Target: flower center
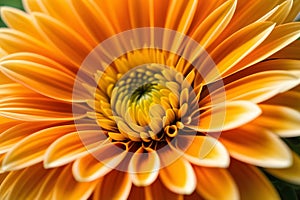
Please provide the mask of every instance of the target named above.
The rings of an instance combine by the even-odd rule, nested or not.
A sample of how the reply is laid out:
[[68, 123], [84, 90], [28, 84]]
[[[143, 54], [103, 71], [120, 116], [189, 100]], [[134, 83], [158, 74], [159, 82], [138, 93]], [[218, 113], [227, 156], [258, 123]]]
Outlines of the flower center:
[[[144, 64], [130, 70], [120, 78], [113, 88], [110, 102], [115, 121], [122, 137], [118, 135], [111, 135], [112, 139], [117, 140], [126, 140], [147, 142], [156, 141], [164, 141], [172, 139], [177, 135], [179, 131], [185, 128], [185, 124], [191, 123], [192, 119], [190, 114], [189, 107], [192, 103], [193, 95], [191, 95], [190, 86], [184, 79], [183, 75], [175, 70], [159, 64]], [[193, 105], [191, 108], [194, 109]]]

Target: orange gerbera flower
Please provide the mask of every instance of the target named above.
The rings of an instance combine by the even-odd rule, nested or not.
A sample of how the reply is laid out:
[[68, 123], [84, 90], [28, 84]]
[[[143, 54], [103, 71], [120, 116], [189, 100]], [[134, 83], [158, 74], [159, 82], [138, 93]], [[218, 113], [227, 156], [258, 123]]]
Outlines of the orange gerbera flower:
[[238, 0], [143, 0], [92, 0], [88, 1], [74, 0], [23, 0], [26, 12], [7, 7], [1, 7], [2, 17], [9, 27], [0, 30], [0, 96], [0, 161], [1, 165], [0, 184], [0, 195], [2, 199], [205, 199], [280, 199], [279, 195], [265, 176], [257, 167], [261, 167], [273, 175], [295, 184], [300, 184], [300, 157], [291, 151], [280, 138], [300, 136], [300, 108], [298, 104], [300, 97], [300, 61], [299, 50], [300, 24], [293, 21], [300, 9], [299, 0], [274, 0], [260, 1]]

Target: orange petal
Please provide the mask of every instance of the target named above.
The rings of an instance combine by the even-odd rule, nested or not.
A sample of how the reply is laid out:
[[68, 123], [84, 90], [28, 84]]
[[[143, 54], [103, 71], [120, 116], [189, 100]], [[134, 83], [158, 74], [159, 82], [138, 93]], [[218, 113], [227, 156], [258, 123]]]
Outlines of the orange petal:
[[230, 159], [227, 151], [224, 147], [218, 140], [208, 136], [178, 136], [178, 139], [176, 141], [177, 148], [181, 150], [184, 154], [184, 157], [190, 162], [196, 165], [202, 166], [215, 167], [228, 167]]
[[99, 180], [98, 180], [91, 182], [77, 182], [73, 177], [71, 169], [73, 164], [69, 164], [71, 165], [66, 166], [57, 179], [57, 181], [53, 189], [52, 199], [88, 199], [88, 198], [92, 193], [99, 182]]
[[102, 177], [108, 173], [118, 165], [119, 165], [121, 161], [126, 157], [127, 151], [122, 149], [116, 145], [120, 145], [125, 146], [124, 144], [120, 143], [107, 143], [109, 144], [100, 145], [96, 150], [85, 156], [76, 160], [73, 165], [73, 174], [76, 180], [80, 182], [87, 182], [95, 180]]
[[300, 103], [299, 105], [300, 99], [300, 92], [294, 91], [296, 90], [290, 90], [292, 91], [288, 91], [282, 94], [280, 94], [271, 99], [267, 100], [269, 101], [263, 102], [266, 104], [282, 106], [291, 108], [296, 110], [300, 112]]
[[188, 161], [183, 158], [180, 158], [175, 161], [169, 165], [164, 167], [165, 168], [160, 169], [159, 173], [159, 177], [163, 184], [171, 191], [178, 194], [184, 194], [188, 195], [192, 193], [195, 190], [196, 186], [196, 179], [194, 171], [191, 165]]
[[224, 74], [226, 72], [251, 52], [266, 39], [269, 34], [271, 33], [275, 26], [275, 24], [271, 22], [258, 22], [250, 25], [240, 30], [221, 43], [219, 46], [210, 53], [211, 58], [216, 65], [216, 70], [214, 66], [213, 69], [206, 69], [207, 67], [205, 61], [200, 68], [205, 76], [206, 81], [211, 81], [217, 79], [220, 74]]
[[[207, 106], [211, 104], [211, 98], [224, 98], [224, 89], [226, 92], [226, 101], [237, 100], [245, 100], [250, 101], [255, 103], [259, 103], [268, 99], [284, 91], [286, 91], [294, 87], [300, 83], [299, 78], [291, 72], [284, 71], [282, 70], [280, 71], [275, 69], [271, 71], [265, 71], [253, 74], [255, 72], [248, 73], [252, 75], [240, 78], [236, 78], [236, 80], [232, 80], [229, 84], [226, 84], [224, 88], [220, 88], [213, 91], [208, 96], [201, 100], [201, 104]], [[299, 66], [300, 62], [295, 62], [291, 63], [295, 68]], [[283, 66], [289, 65], [283, 61], [280, 64]], [[269, 65], [271, 69], [273, 67], [272, 63], [276, 64], [273, 62]], [[262, 63], [259, 68], [263, 68]]]
[[238, 189], [233, 179], [227, 169], [217, 168], [212, 168], [196, 166], [194, 168], [197, 180], [197, 192], [206, 199], [229, 199], [233, 200], [235, 199], [239, 199], [239, 194]]
[[271, 55], [275, 53], [291, 43], [300, 37], [300, 23], [297, 23], [293, 22], [295, 23], [283, 24], [275, 27], [275, 28], [272, 32], [258, 47], [231, 69], [224, 75], [228, 75], [252, 65], [257, 63], [267, 58]]
[[285, 20], [285, 22], [288, 22], [295, 21], [296, 18], [299, 13], [300, 7], [300, 1], [298, 0], [293, 0], [293, 5], [291, 11], [290, 10], [289, 14]]
[[270, 58], [274, 58], [287, 59], [291, 59], [300, 60], [300, 54], [297, 52], [300, 52], [300, 40], [296, 40], [284, 48], [272, 55]]
[[[0, 194], [2, 198], [9, 199], [34, 199], [38, 197], [39, 193], [43, 193], [43, 186], [46, 185], [49, 187], [47, 191], [52, 192], [52, 187], [56, 181], [58, 177], [53, 177], [53, 174], [58, 176], [61, 171], [59, 168], [51, 170], [46, 170], [40, 165], [35, 165], [20, 171], [14, 172], [9, 173], [9, 174], [1, 185], [0, 190]], [[42, 198], [46, 198], [47, 194], [44, 196], [39, 196]], [[52, 179], [51, 182], [47, 180]]]
[[129, 171], [132, 182], [137, 186], [147, 186], [153, 183], [156, 179], [158, 175], [160, 164], [160, 162], [158, 154], [153, 150], [150, 149], [144, 150], [142, 146], [132, 157], [130, 161], [128, 169]]
[[94, 195], [94, 199], [113, 199], [126, 200], [129, 195], [132, 185], [130, 178], [128, 173], [119, 171], [113, 170], [103, 178], [101, 184], [100, 184], [96, 187]]
[[220, 140], [225, 146], [228, 150], [231, 156], [235, 158], [244, 162], [263, 167], [282, 168], [290, 166], [292, 161], [291, 153], [287, 145], [282, 141], [275, 135], [267, 130], [254, 125], [245, 125], [237, 129], [232, 130], [227, 132], [223, 132], [220, 138]]
[[19, 123], [13, 122], [9, 122], [11, 123], [1, 124], [1, 127], [5, 127], [5, 125], [9, 125], [8, 126], [5, 131], [0, 134], [0, 153], [8, 152], [12, 147], [24, 138], [36, 132], [52, 126], [55, 125], [47, 122], [38, 123], [26, 122], [17, 122]]
[[275, 169], [269, 168], [265, 169], [266, 171], [275, 176], [288, 182], [295, 184], [300, 185], [300, 156], [295, 153], [293, 153], [293, 163], [290, 167], [281, 169]]
[[234, 101], [230, 102], [227, 102], [223, 105], [219, 105], [215, 106], [204, 112], [200, 116], [200, 122], [197, 128], [193, 126], [189, 127], [201, 132], [212, 132], [223, 131], [235, 128], [243, 125], [251, 121], [257, 117], [261, 114], [261, 110], [256, 104], [246, 101]]
[[41, 5], [40, 1], [32, 0], [22, 0], [22, 1], [24, 8], [28, 13], [33, 12], [45, 12], [46, 14], [45, 8], [42, 8]]
[[51, 43], [59, 49], [59, 51], [69, 58], [70, 61], [77, 66], [80, 66], [85, 57], [89, 54], [93, 47], [89, 44], [79, 35], [73, 30], [55, 19], [43, 14], [39, 13], [34, 13], [33, 16], [37, 24], [40, 28], [45, 34], [48, 38]]
[[264, 105], [260, 105], [261, 110], [262, 108], [263, 113], [260, 117], [253, 121], [254, 124], [265, 128], [277, 134], [281, 137], [295, 137], [300, 136], [300, 112], [294, 109], [288, 107], [273, 105], [262, 104]]
[[50, 145], [45, 154], [44, 161], [44, 168], [52, 168], [64, 165], [74, 160], [89, 154], [89, 151], [91, 151], [95, 148], [102, 143], [103, 139], [102, 134], [98, 131], [89, 130], [85, 131], [75, 132], [62, 136]]
[[11, 170], [16, 170], [24, 168], [32, 165], [42, 161], [47, 148], [53, 142], [58, 138], [73, 131], [76, 128], [72, 125], [67, 125], [65, 126], [59, 126], [53, 127], [39, 131], [28, 136], [16, 144], [6, 155], [2, 163], [2, 170], [6, 171]]
[[23, 97], [19, 96], [17, 97], [9, 97], [1, 100], [0, 109], [0, 115], [10, 118], [25, 121], [65, 121], [74, 119], [72, 112], [72, 105], [68, 103], [60, 102], [53, 99], [48, 98], [44, 97]]
[[258, 199], [262, 199], [279, 200], [280, 198], [276, 190], [269, 180], [264, 176], [262, 172], [259, 171], [256, 167], [249, 165], [243, 163], [238, 161], [232, 160], [231, 163], [229, 170], [238, 187], [241, 199], [249, 200]]
[[[173, 192], [167, 188], [158, 178], [152, 185], [145, 187], [145, 191], [146, 197], [145, 199], [149, 200], [154, 199], [166, 199], [179, 200], [183, 200], [183, 195]], [[178, 174], [180, 174], [179, 172]]]
[[222, 32], [229, 22], [233, 15], [236, 7], [237, 1], [235, 0], [228, 0], [213, 12], [198, 26], [197, 27], [195, 31], [191, 36], [194, 39], [204, 48], [212, 43]]
[[279, 5], [278, 6], [278, 10], [269, 17], [267, 19], [268, 21], [277, 22], [275, 23], [280, 24], [284, 22], [287, 16], [288, 16], [293, 4], [293, 0], [287, 0], [285, 1]]
[[0, 64], [0, 70], [6, 75], [16, 81], [24, 85], [41, 94], [57, 99], [72, 102], [72, 96], [74, 80], [75, 78], [63, 72], [48, 66], [41, 64], [35, 62], [22, 60], [23, 61], [17, 60], [10, 60], [8, 61], [2, 61]]

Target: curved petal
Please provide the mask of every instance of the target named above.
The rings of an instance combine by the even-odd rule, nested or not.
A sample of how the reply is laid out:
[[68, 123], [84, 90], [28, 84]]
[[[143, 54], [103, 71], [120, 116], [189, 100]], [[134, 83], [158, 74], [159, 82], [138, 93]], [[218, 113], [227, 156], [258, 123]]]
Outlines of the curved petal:
[[294, 109], [300, 112], [300, 106], [299, 101], [300, 103], [300, 92], [298, 92], [294, 90], [290, 90], [282, 94], [280, 94], [265, 102], [264, 102], [265, 104], [274, 105], [274, 106], [276, 105], [280, 106], [287, 107]]
[[196, 29], [191, 36], [194, 39], [204, 48], [212, 43], [215, 39], [217, 37], [220, 35], [229, 22], [233, 15], [236, 7], [237, 1], [235, 0], [228, 0], [208, 16]]
[[158, 178], [152, 185], [145, 187], [146, 198], [144, 198], [148, 200], [155, 199], [166, 199], [179, 200], [183, 200], [183, 195], [173, 192], [167, 188]]
[[271, 105], [263, 104], [259, 107], [263, 110], [262, 115], [253, 121], [253, 124], [263, 127], [277, 134], [281, 137], [293, 137], [300, 136], [300, 112], [294, 109], [287, 107], [283, 106]]
[[109, 144], [100, 145], [96, 150], [85, 156], [76, 160], [73, 165], [72, 171], [74, 176], [77, 181], [82, 182], [87, 182], [95, 180], [104, 176], [121, 163], [121, 162], [125, 157], [127, 153], [127, 151], [122, 149], [116, 145], [121, 145], [125, 146], [124, 144], [120, 143], [107, 143]]
[[[224, 88], [220, 88], [213, 91], [208, 96], [201, 100], [201, 105], [207, 106], [211, 104], [211, 98], [217, 99], [218, 98], [222, 99], [224, 95], [224, 89], [226, 92], [226, 101], [239, 100], [243, 100], [250, 101], [255, 103], [259, 103], [268, 99], [284, 91], [286, 91], [294, 87], [300, 83], [299, 77], [290, 72], [285, 71], [281, 70], [281, 71], [274, 69], [270, 71], [265, 71], [253, 74], [255, 72], [252, 71], [247, 74], [252, 74], [245, 77], [240, 77], [243, 75], [236, 75], [239, 77], [234, 79], [228, 84], [226, 84]], [[300, 62], [289, 63], [295, 67], [295, 68], [299, 66]], [[276, 67], [271, 64], [276, 64], [276, 61], [269, 64], [270, 68]], [[281, 63], [283, 67], [289, 64], [283, 61]], [[263, 64], [256, 68], [264, 69]]]
[[285, 22], [288, 22], [295, 21], [296, 18], [299, 13], [300, 9], [300, 1], [298, 0], [293, 0], [293, 4], [292, 8], [287, 17], [285, 20]]
[[225, 148], [218, 140], [208, 136], [178, 136], [177, 140], [176, 141], [176, 147], [184, 153], [184, 157], [190, 162], [196, 165], [202, 166], [213, 167], [228, 167], [229, 165], [230, 160], [229, 155], [226, 149]]
[[300, 23], [294, 23], [283, 24], [275, 27], [271, 34], [254, 50], [247, 56], [236, 65], [224, 74], [228, 75], [252, 65], [257, 63], [267, 58], [271, 55], [282, 49], [300, 37]]
[[101, 182], [96, 188], [94, 194], [94, 199], [113, 199], [126, 200], [129, 195], [132, 185], [130, 178], [128, 173], [119, 171], [113, 170], [103, 178]]
[[292, 161], [291, 153], [287, 145], [277, 136], [265, 129], [261, 128], [257, 126], [248, 124], [236, 129], [227, 132], [223, 132], [220, 138], [220, 140], [225, 146], [228, 150], [231, 156], [235, 158], [244, 162], [263, 167], [283, 168], [290, 166]]
[[257, 117], [261, 114], [261, 110], [256, 104], [246, 101], [233, 101], [231, 102], [222, 103], [225, 105], [218, 105], [209, 109], [201, 114], [200, 115], [200, 120], [198, 127], [191, 126], [189, 127], [193, 129], [202, 132], [212, 132], [223, 131], [235, 128], [243, 125], [251, 121]]
[[157, 177], [159, 172], [160, 162], [158, 154], [153, 150], [150, 149], [144, 150], [142, 146], [137, 152], [135, 152], [130, 161], [129, 164], [128, 168], [132, 182], [137, 186], [147, 186], [151, 184], [155, 181]]
[[229, 170], [239, 190], [241, 199], [249, 200], [258, 199], [266, 199], [279, 200], [280, 198], [276, 190], [269, 180], [255, 167], [250, 165], [245, 164], [241, 162], [232, 159], [231, 164]]
[[298, 52], [300, 52], [300, 40], [296, 40], [284, 48], [272, 55], [270, 58], [288, 59], [291, 59], [300, 60], [300, 56]]
[[288, 182], [295, 184], [300, 185], [300, 156], [295, 153], [293, 153], [293, 163], [290, 167], [281, 169], [275, 169], [269, 168], [265, 169], [266, 171], [275, 176]]
[[75, 128], [74, 125], [67, 125], [63, 126], [59, 126], [53, 127], [39, 131], [30, 135], [26, 137], [15, 145], [6, 155], [2, 163], [2, 170], [6, 171], [11, 170], [18, 170], [32, 165], [42, 161], [44, 159], [44, 155], [48, 146], [58, 138], [64, 135], [76, 130], [76, 126]]
[[238, 189], [233, 179], [227, 169], [217, 168], [210, 168], [206, 167], [194, 166], [194, 168], [197, 180], [197, 192], [206, 199], [230, 199], [232, 200], [239, 199], [239, 194]]
[[[89, 151], [92, 151], [99, 146], [106, 137], [99, 133], [99, 131], [87, 130], [85, 131], [83, 130], [79, 132], [75, 132], [68, 134], [64, 135], [55, 141], [50, 145], [45, 153], [44, 160], [44, 168], [52, 168], [64, 165], [76, 159], [84, 156], [89, 154]], [[89, 126], [83, 125], [82, 128], [89, 128]], [[77, 130], [81, 127], [76, 126]]]
[[24, 85], [41, 94], [57, 99], [72, 102], [72, 95], [73, 89], [74, 77], [71, 76], [61, 71], [56, 69], [36, 62], [22, 60], [9, 60], [0, 62], [0, 70], [6, 75], [16, 81]]
[[[15, 122], [12, 122], [8, 124], [10, 125], [10, 126], [6, 128], [6, 130], [0, 134], [0, 153], [8, 152], [15, 145], [22, 140], [22, 139], [27, 137], [36, 132], [55, 125], [56, 124], [46, 122], [38, 123], [24, 122], [20, 122], [16, 124]], [[5, 125], [1, 123], [1, 127], [5, 127]]]
[[100, 180], [98, 180], [91, 182], [79, 182], [74, 179], [72, 173], [71, 169], [73, 164], [69, 164], [71, 165], [66, 166], [57, 179], [57, 181], [53, 188], [52, 199], [86, 199], [91, 195], [99, 181]]
[[[64, 102], [57, 101], [46, 97], [37, 97], [19, 96], [17, 97], [10, 97], [4, 98], [0, 100], [0, 115], [6, 117], [18, 120], [25, 121], [65, 121], [74, 120], [72, 112], [72, 105], [68, 103]], [[80, 117], [85, 116], [82, 114]]]
[[[205, 76], [205, 80], [209, 82], [217, 79], [221, 75], [223, 74], [245, 57], [264, 41], [274, 28], [275, 24], [271, 22], [258, 22], [250, 25], [242, 29], [235, 33], [224, 41], [209, 54], [211, 58], [207, 61], [211, 62], [210, 59], [212, 59], [216, 66], [207, 66], [207, 62], [204, 62], [200, 67], [200, 71], [203, 76]], [[215, 72], [217, 68], [217, 73]]]
[[194, 171], [191, 165], [188, 161], [183, 158], [180, 158], [175, 161], [169, 165], [164, 167], [165, 168], [160, 169], [159, 173], [159, 177], [163, 184], [171, 191], [178, 194], [185, 194], [189, 195], [190, 194], [195, 190], [196, 186], [196, 179]]
[[[0, 194], [2, 198], [9, 199], [33, 199], [38, 197], [40, 192], [42, 192], [44, 184], [48, 186], [48, 191], [52, 193], [52, 187], [57, 179], [52, 179], [49, 183], [48, 179], [54, 174], [58, 175], [62, 170], [61, 168], [50, 170], [46, 170], [40, 165], [35, 165], [20, 171], [14, 172], [9, 173], [9, 174], [1, 185], [0, 190]], [[45, 198], [47, 195], [41, 197]]]

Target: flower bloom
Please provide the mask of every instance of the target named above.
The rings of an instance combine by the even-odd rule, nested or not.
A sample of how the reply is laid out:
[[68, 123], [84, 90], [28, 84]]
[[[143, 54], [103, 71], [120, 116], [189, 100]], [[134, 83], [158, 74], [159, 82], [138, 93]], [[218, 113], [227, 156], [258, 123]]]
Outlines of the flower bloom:
[[23, 0], [26, 12], [7, 7], [1, 7], [1, 14], [8, 27], [0, 29], [0, 132], [0, 196], [4, 199], [203, 199], [280, 199], [278, 193], [258, 167], [279, 178], [295, 184], [300, 184], [300, 157], [290, 149], [279, 137], [300, 137], [300, 86], [300, 42], [300, 23], [293, 22], [300, 9], [299, 0], [274, 0], [260, 1], [238, 0], [163, 0], [93, 0], [89, 1], [73, 0]]

